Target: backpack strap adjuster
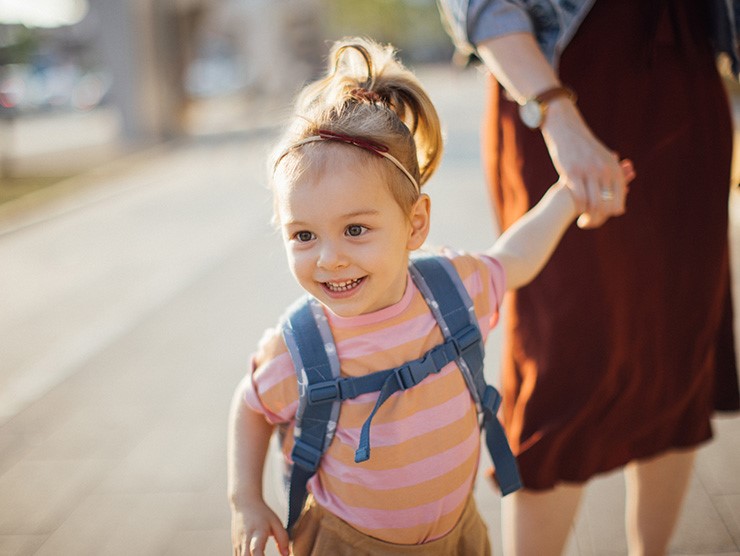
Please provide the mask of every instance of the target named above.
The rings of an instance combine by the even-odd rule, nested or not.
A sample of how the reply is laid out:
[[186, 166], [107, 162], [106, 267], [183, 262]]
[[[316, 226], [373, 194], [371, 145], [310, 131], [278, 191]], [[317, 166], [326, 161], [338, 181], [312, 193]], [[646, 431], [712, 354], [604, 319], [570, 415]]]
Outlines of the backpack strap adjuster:
[[291, 454], [291, 458], [295, 464], [310, 472], [315, 472], [318, 467], [319, 463], [322, 456], [322, 452], [308, 444], [300, 438], [296, 436], [294, 446]]
[[466, 351], [476, 345], [482, 338], [480, 331], [477, 326], [470, 324], [470, 325], [461, 330], [459, 333], [450, 338], [456, 350], [459, 357], [463, 357]]
[[375, 381], [360, 379], [361, 384], [357, 384], [357, 378], [351, 378], [341, 377], [335, 379], [309, 384], [306, 389], [306, 402], [310, 405], [315, 405], [327, 402], [342, 401], [349, 399], [353, 399], [360, 395], [365, 393], [378, 391], [379, 387], [374, 387]]
[[341, 393], [339, 384], [337, 380], [332, 380], [308, 385], [306, 393], [307, 397], [307, 403], [312, 405], [341, 399]]
[[481, 401], [481, 405], [487, 418], [495, 418], [502, 399], [501, 395], [497, 390], [497, 389], [490, 385], [486, 385], [483, 398]]

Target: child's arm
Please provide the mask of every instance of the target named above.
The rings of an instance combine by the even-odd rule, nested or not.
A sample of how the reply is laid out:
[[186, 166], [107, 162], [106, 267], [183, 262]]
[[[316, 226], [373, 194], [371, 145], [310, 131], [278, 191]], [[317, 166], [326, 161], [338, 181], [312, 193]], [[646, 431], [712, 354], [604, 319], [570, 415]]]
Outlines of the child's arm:
[[[516, 289], [529, 283], [541, 270], [549, 259], [568, 227], [584, 209], [576, 205], [575, 198], [563, 182], [558, 182], [551, 187], [539, 202], [501, 235], [487, 253], [501, 263], [505, 273], [507, 289]], [[629, 161], [623, 161], [622, 167], [628, 182], [634, 178], [634, 171]], [[613, 205], [611, 216], [623, 213], [624, 199]], [[627, 195], [625, 190], [621, 195]]]
[[269, 537], [274, 536], [281, 554], [288, 556], [288, 535], [279, 518], [267, 505], [264, 501], [262, 489], [264, 463], [273, 428], [262, 415], [249, 408], [244, 401], [244, 393], [247, 377], [237, 388], [233, 398], [229, 420], [228, 472], [228, 491], [232, 512], [232, 542], [235, 555], [263, 555]]
[[578, 215], [574, 199], [564, 184], [559, 182], [550, 188], [539, 202], [501, 235], [487, 253], [502, 264], [506, 278], [506, 289], [516, 289], [530, 282], [540, 271], [550, 257], [565, 231]]

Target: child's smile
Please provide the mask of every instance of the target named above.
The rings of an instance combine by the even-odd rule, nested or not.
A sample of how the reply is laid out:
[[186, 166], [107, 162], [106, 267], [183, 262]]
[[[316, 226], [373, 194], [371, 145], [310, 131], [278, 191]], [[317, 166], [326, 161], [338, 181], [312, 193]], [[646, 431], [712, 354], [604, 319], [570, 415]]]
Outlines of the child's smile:
[[350, 280], [339, 282], [325, 282], [324, 285], [331, 293], [336, 294], [340, 294], [352, 291], [359, 286], [364, 278], [357, 278], [359, 279]]
[[336, 314], [342, 316], [354, 316], [376, 311], [398, 302], [403, 296], [407, 282], [408, 252], [420, 246], [410, 222], [386, 185], [387, 173], [395, 171], [387, 162], [350, 146], [334, 144], [312, 146], [311, 165], [292, 183], [278, 172], [275, 183], [278, 216], [291, 269], [300, 285]]

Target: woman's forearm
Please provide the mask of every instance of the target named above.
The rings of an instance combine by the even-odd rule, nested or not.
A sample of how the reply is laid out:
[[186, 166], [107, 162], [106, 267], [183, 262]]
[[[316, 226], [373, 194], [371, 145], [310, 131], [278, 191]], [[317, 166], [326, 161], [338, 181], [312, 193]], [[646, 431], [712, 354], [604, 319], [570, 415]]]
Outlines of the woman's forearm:
[[501, 84], [517, 101], [521, 101], [560, 84], [559, 79], [541, 51], [534, 37], [529, 33], [514, 33], [486, 40], [477, 45], [477, 51], [486, 67]]
[[[623, 199], [623, 191], [626, 183], [615, 153], [594, 135], [575, 103], [568, 96], [562, 95], [549, 100], [541, 127], [541, 131], [556, 171], [569, 185], [579, 206], [583, 206], [585, 214], [579, 220], [579, 227], [596, 227], [602, 224], [610, 214], [621, 211], [624, 207], [613, 199]], [[533, 35], [529, 33], [513, 33], [484, 41], [477, 45], [478, 53], [488, 69], [512, 96], [520, 103], [553, 87], [569, 84], [560, 82], [559, 78], [540, 49]], [[608, 196], [600, 195], [605, 190], [613, 193]]]
[[[515, 33], [487, 40], [477, 46], [478, 52], [486, 67], [513, 98], [520, 103], [545, 91], [563, 84], [541, 51], [534, 37], [528, 33]], [[557, 135], [561, 133], [562, 128], [576, 126], [580, 128], [582, 133], [590, 136], [590, 132], [572, 100], [567, 96], [558, 96], [548, 102], [547, 115], [541, 128], [546, 140], [553, 134]]]

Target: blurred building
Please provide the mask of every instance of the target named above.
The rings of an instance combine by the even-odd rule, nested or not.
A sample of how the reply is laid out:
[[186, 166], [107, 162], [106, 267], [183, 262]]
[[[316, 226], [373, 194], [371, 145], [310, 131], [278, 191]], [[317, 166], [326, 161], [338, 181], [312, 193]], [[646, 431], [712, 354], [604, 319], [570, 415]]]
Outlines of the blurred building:
[[[227, 95], [254, 98], [260, 96], [280, 101], [290, 99], [304, 82], [322, 70], [330, 41], [348, 35], [365, 35], [398, 46], [405, 61], [414, 63], [449, 59], [451, 44], [442, 30], [434, 0], [219, 0], [64, 0], [86, 6], [87, 13], [77, 23], [45, 28], [0, 24], [0, 108], [3, 116], [24, 112], [55, 109], [89, 110], [104, 102], [113, 104], [119, 117], [122, 140], [137, 144], [157, 142], [186, 133], [190, 108], [201, 99]], [[14, 54], [33, 51], [33, 57], [20, 63], [1, 59], [3, 44], [15, 44]], [[2, 109], [6, 104], [14, 110]]]
[[112, 95], [123, 116], [123, 135], [129, 139], [156, 141], [181, 134], [184, 128], [187, 106], [191, 96], [216, 94], [225, 90], [241, 90], [272, 95], [294, 88], [314, 71], [320, 55], [322, 33], [320, 27], [321, 0], [90, 0], [91, 9], [88, 18], [99, 30], [97, 39], [112, 77]]
[[325, 53], [323, 20], [324, 0], [223, 0], [213, 11], [206, 30], [226, 38], [235, 49], [234, 57], [238, 62], [243, 84], [247, 90], [260, 94], [280, 95], [286, 92], [293, 93], [298, 85], [315, 74], [322, 57]]

